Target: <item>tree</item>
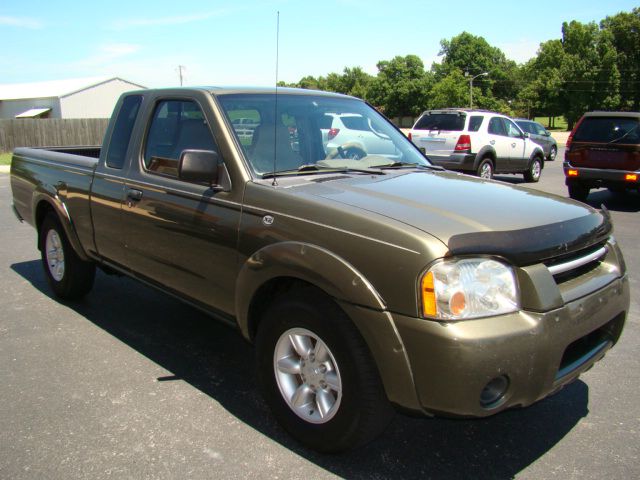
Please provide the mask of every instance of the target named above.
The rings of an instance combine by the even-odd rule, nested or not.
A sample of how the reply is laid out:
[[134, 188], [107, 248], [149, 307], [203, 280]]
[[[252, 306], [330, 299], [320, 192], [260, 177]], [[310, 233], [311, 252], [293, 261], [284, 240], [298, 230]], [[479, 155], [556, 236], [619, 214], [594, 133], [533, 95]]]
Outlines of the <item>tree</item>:
[[389, 61], [381, 61], [376, 65], [379, 71], [377, 76], [370, 84], [370, 101], [375, 105], [382, 108], [385, 114], [390, 117], [409, 115], [417, 116], [426, 106], [431, 83], [431, 76], [425, 72], [422, 60], [415, 55], [408, 55], [404, 57], [398, 56]]
[[436, 109], [450, 107], [464, 107], [468, 106], [469, 98], [468, 80], [459, 70], [455, 69], [438, 82], [434, 84], [429, 94], [428, 107]]
[[616, 63], [617, 58], [616, 51], [613, 45], [613, 35], [608, 31], [599, 29], [597, 24], [593, 23], [584, 24], [576, 21], [562, 24], [562, 45], [565, 55], [560, 71], [564, 86], [561, 95], [561, 103], [570, 129], [585, 111], [596, 109], [615, 109], [619, 107], [620, 101], [619, 89], [620, 85], [620, 75]]
[[612, 17], [606, 17], [600, 24], [601, 28], [609, 32], [613, 37], [612, 41], [617, 54], [617, 67], [621, 76], [620, 85], [621, 102], [620, 109], [640, 111], [640, 8], [635, 8], [629, 13], [622, 12]]

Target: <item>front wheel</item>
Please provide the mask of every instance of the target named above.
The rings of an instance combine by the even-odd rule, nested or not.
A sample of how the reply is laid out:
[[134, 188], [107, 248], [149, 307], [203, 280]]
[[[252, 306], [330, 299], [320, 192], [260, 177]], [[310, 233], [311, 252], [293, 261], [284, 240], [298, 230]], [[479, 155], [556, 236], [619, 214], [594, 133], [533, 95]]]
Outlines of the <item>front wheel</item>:
[[525, 181], [534, 183], [539, 181], [541, 175], [542, 167], [542, 161], [539, 157], [534, 158], [529, 166], [528, 170], [523, 174]]
[[553, 145], [550, 150], [548, 157], [549, 162], [550, 161], [554, 161], [557, 155], [557, 147], [554, 145]]
[[275, 300], [262, 319], [256, 336], [258, 378], [267, 402], [281, 425], [299, 442], [318, 451], [335, 452], [347, 450], [364, 444], [378, 436], [388, 423], [393, 411], [386, 397], [374, 362], [363, 339], [351, 321], [331, 299], [312, 289], [306, 288], [297, 290]]
[[49, 284], [56, 296], [65, 299], [74, 300], [85, 296], [92, 288], [95, 276], [95, 267], [93, 263], [81, 260], [71, 246], [67, 237], [60, 223], [54, 214], [48, 214], [41, 225], [39, 238], [43, 268]]

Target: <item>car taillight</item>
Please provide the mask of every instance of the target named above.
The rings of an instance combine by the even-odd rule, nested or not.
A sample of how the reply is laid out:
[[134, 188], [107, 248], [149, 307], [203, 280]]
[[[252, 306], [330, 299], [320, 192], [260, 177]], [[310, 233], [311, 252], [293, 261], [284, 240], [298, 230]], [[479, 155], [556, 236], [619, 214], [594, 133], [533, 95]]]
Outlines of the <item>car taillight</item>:
[[460, 135], [456, 145], [455, 146], [454, 151], [460, 152], [463, 151], [470, 151], [471, 149], [471, 143], [470, 136], [468, 135]]
[[412, 133], [410, 132], [409, 131], [408, 136], [407, 134], [409, 140], [412, 141]]
[[340, 129], [335, 128], [331, 128], [328, 132], [328, 139], [330, 140], [336, 137], [338, 134], [340, 130]]
[[579, 119], [579, 120], [574, 127], [570, 133], [567, 139], [565, 146], [566, 149], [569, 150], [574, 137], [575, 133], [580, 125], [584, 118], [584, 116]]

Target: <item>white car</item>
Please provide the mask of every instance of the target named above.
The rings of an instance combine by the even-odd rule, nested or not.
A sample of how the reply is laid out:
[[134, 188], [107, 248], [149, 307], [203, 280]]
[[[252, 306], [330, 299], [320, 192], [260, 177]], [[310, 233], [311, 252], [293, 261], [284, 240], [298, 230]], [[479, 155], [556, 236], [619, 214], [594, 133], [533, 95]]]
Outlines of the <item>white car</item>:
[[544, 154], [542, 148], [531, 139], [529, 133], [524, 133], [513, 120], [506, 116], [494, 112], [465, 109], [443, 109], [426, 111], [420, 116], [409, 133], [409, 138], [428, 158], [433, 163], [448, 169], [471, 173], [484, 178], [491, 178], [494, 173], [509, 173], [522, 174], [527, 182], [538, 182], [544, 165]]
[[325, 113], [323, 120], [323, 128], [321, 128], [323, 145], [328, 156], [338, 156], [342, 158], [360, 159], [369, 155], [382, 155], [393, 157], [398, 155], [396, 148], [390, 138], [378, 130], [371, 120], [357, 114], [351, 113], [338, 114], [334, 113]]

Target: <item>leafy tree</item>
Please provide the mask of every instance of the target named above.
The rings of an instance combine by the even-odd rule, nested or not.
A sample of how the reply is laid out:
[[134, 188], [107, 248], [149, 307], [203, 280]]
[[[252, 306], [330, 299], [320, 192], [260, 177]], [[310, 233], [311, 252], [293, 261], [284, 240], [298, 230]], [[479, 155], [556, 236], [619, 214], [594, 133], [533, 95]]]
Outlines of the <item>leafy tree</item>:
[[464, 107], [468, 106], [469, 98], [468, 80], [462, 74], [458, 69], [454, 69], [446, 76], [434, 85], [429, 93], [428, 108]]
[[627, 110], [640, 111], [640, 8], [635, 8], [629, 13], [621, 12], [612, 17], [606, 17], [600, 24], [601, 28], [611, 33], [613, 37], [613, 45], [617, 53], [617, 64], [618, 70], [621, 75], [620, 85], [621, 103], [620, 108]]
[[584, 24], [576, 21], [562, 24], [562, 44], [565, 55], [560, 71], [564, 86], [559, 102], [562, 106], [570, 129], [585, 111], [596, 109], [614, 109], [619, 107], [620, 101], [619, 89], [620, 83], [620, 76], [616, 63], [617, 58], [616, 51], [613, 45], [613, 35], [609, 31], [599, 29], [597, 24], [593, 23]]
[[398, 56], [389, 61], [381, 61], [376, 65], [379, 71], [377, 76], [370, 84], [370, 95], [369, 100], [375, 105], [381, 108], [387, 116], [417, 115], [426, 107], [431, 83], [431, 76], [425, 72], [422, 60], [417, 55], [408, 55], [404, 57]]

